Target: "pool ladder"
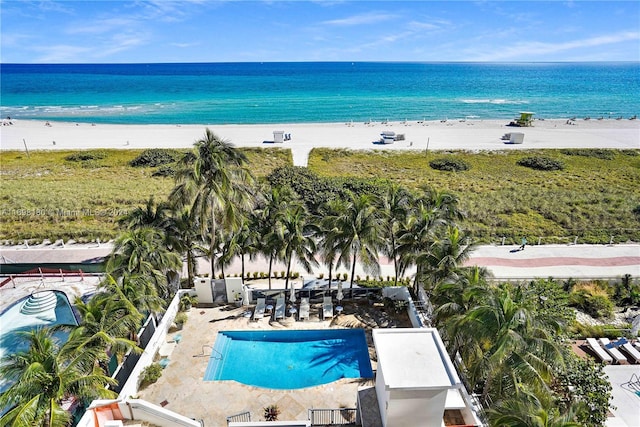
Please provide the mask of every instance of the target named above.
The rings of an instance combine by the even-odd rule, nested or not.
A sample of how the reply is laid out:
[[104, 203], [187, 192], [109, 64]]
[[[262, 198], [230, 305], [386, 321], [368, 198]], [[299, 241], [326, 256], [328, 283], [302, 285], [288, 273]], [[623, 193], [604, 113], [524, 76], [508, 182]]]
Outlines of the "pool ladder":
[[201, 353], [197, 355], [192, 356], [195, 357], [204, 357], [208, 356], [205, 353], [205, 348], [210, 348], [213, 352], [217, 354], [218, 355], [214, 355], [210, 356], [218, 360], [222, 360], [223, 356], [220, 352], [215, 349], [210, 345], [203, 345], [201, 351]]

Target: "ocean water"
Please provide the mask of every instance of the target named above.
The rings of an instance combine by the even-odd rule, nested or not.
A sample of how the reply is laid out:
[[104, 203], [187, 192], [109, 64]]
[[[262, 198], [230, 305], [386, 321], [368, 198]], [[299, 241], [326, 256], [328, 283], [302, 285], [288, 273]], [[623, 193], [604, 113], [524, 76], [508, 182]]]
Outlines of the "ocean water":
[[430, 120], [463, 118], [498, 119], [515, 117], [519, 111], [534, 111], [537, 118], [596, 117], [629, 117], [640, 113], [640, 63], [435, 63], [322, 62], [318, 63], [202, 63], [180, 64], [0, 64], [0, 115], [18, 118], [105, 123], [140, 124], [236, 124], [410, 120]]

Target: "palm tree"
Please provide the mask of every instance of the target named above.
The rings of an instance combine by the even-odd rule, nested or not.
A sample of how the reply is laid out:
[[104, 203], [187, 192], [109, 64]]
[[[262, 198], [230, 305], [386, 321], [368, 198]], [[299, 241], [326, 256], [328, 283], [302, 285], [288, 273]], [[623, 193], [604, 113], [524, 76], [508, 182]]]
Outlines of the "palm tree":
[[222, 233], [223, 235], [220, 258], [218, 258], [217, 265], [221, 268], [224, 275], [224, 268], [230, 265], [238, 255], [241, 261], [241, 277], [245, 278], [245, 256], [249, 255], [250, 259], [257, 251], [257, 241], [259, 240], [258, 229], [252, 226], [252, 215], [245, 211], [239, 219], [240, 223], [238, 229], [231, 233]]
[[423, 195], [415, 200], [413, 209], [409, 213], [406, 222], [399, 227], [397, 240], [398, 244], [397, 251], [400, 258], [399, 263], [400, 270], [404, 272], [411, 265], [416, 265], [416, 274], [414, 284], [416, 292], [421, 285], [425, 285], [429, 280], [429, 261], [435, 244], [439, 239], [443, 229], [448, 226], [455, 226], [456, 221], [462, 218], [462, 214], [457, 207], [458, 201], [456, 197], [445, 192], [438, 192], [426, 187]]
[[450, 278], [454, 280], [457, 273], [462, 265], [469, 257], [475, 245], [469, 244], [467, 235], [456, 226], [449, 225], [447, 228], [443, 237], [436, 240], [432, 246], [426, 257], [427, 269], [433, 281], [437, 283]]
[[81, 317], [80, 325], [71, 332], [68, 340], [71, 344], [65, 348], [75, 351], [90, 347], [99, 347], [106, 351], [108, 347], [113, 353], [124, 353], [130, 350], [137, 350], [136, 342], [129, 339], [131, 332], [136, 330], [140, 325], [142, 316], [131, 302], [124, 298], [120, 298], [111, 293], [103, 292], [94, 295], [87, 303], [80, 298], [76, 298], [74, 304]]
[[166, 220], [165, 239], [169, 249], [178, 253], [183, 257], [187, 270], [187, 277], [188, 287], [193, 286], [193, 281], [197, 271], [198, 262], [198, 258], [205, 255], [208, 250], [202, 240], [196, 218], [192, 218], [189, 208], [185, 208], [178, 211], [173, 211], [171, 216]]
[[309, 223], [309, 215], [303, 205], [299, 204], [291, 204], [278, 220], [274, 231], [277, 238], [281, 243], [281, 248], [279, 252], [280, 257], [287, 263], [287, 269], [285, 283], [285, 290], [288, 289], [289, 278], [291, 270], [291, 263], [294, 255], [301, 264], [304, 269], [308, 272], [312, 272], [312, 267], [318, 264], [314, 257], [316, 246], [314, 236], [315, 226]]
[[337, 239], [340, 234], [336, 224], [337, 220], [347, 209], [348, 202], [338, 199], [331, 200], [321, 207], [322, 212], [321, 217], [317, 222], [320, 224], [319, 232], [318, 234], [320, 238], [318, 246], [320, 250], [320, 257], [322, 261], [328, 268], [328, 277], [329, 285], [331, 285], [334, 266], [339, 252]]
[[191, 206], [191, 211], [200, 226], [203, 236], [208, 233], [210, 238], [211, 274], [215, 278], [215, 266], [217, 227], [221, 226], [224, 230], [233, 230], [238, 227], [238, 211], [249, 204], [249, 185], [252, 181], [253, 177], [245, 166], [247, 161], [246, 156], [235, 148], [230, 142], [221, 139], [207, 128], [203, 138], [195, 142], [193, 151], [185, 156], [181, 162], [181, 167], [176, 174], [176, 187], [171, 191], [170, 199], [174, 205], [180, 207]]
[[146, 225], [123, 233], [116, 239], [113, 250], [107, 261], [106, 271], [117, 278], [125, 275], [143, 277], [151, 281], [155, 286], [156, 290], [155, 294], [167, 298], [171, 293], [168, 288], [168, 273], [177, 271], [182, 267], [182, 262], [179, 256], [166, 248], [162, 234], [157, 230]]
[[414, 290], [417, 292], [425, 278], [424, 268], [427, 263], [419, 261], [427, 259], [432, 247], [437, 238], [437, 234], [440, 229], [445, 223], [443, 219], [439, 216], [439, 212], [435, 209], [422, 203], [419, 203], [410, 214], [405, 223], [401, 225], [397, 240], [398, 244], [397, 251], [399, 255], [399, 263], [400, 271], [403, 272], [412, 265], [416, 265], [416, 273], [414, 283]]
[[257, 251], [263, 254], [269, 260], [268, 275], [269, 290], [272, 286], [271, 280], [273, 263], [278, 257], [278, 253], [284, 244], [281, 237], [276, 231], [276, 226], [280, 220], [284, 217], [286, 212], [294, 206], [304, 206], [289, 186], [276, 186], [257, 192], [260, 196], [257, 203], [256, 214], [253, 219], [255, 220], [254, 226], [262, 237], [256, 241], [257, 247]]
[[435, 307], [433, 323], [438, 329], [443, 339], [446, 343], [450, 355], [454, 357], [458, 354], [460, 347], [466, 344], [468, 336], [460, 334], [460, 322], [464, 320], [465, 314], [475, 306], [481, 304], [490, 290], [487, 280], [489, 273], [487, 268], [475, 266], [461, 269], [455, 280], [451, 280], [438, 283], [429, 298]]
[[143, 314], [161, 312], [166, 303], [164, 299], [158, 296], [157, 289], [152, 281], [144, 274], [123, 274], [119, 278], [107, 273], [102, 285], [107, 293], [113, 295], [113, 298], [125, 299], [130, 302], [137, 311]]
[[382, 239], [381, 235], [382, 225], [376, 206], [376, 201], [373, 195], [363, 195], [357, 196], [353, 195], [342, 211], [338, 212], [336, 216], [326, 219], [333, 224], [330, 235], [327, 239], [335, 244], [332, 250], [338, 254], [337, 265], [351, 266], [350, 290], [353, 286], [356, 263], [360, 260], [366, 272], [376, 275], [379, 274], [379, 264], [378, 251], [382, 245]]
[[86, 347], [77, 352], [65, 347], [73, 345], [68, 342], [61, 347], [57, 345], [51, 334], [51, 329], [40, 329], [23, 333], [29, 342], [29, 349], [5, 356], [0, 362], [0, 376], [14, 382], [0, 397], [0, 408], [10, 408], [0, 419], [0, 425], [15, 427], [39, 426], [48, 427], [67, 427], [71, 417], [61, 406], [62, 401], [72, 397], [82, 400], [92, 400], [96, 398], [114, 398], [117, 394], [104, 387], [115, 384], [115, 380], [105, 376], [96, 363], [102, 349]]
[[138, 207], [134, 209], [118, 219], [118, 224], [126, 229], [130, 230], [146, 226], [157, 227], [155, 228], [163, 229], [171, 211], [169, 204], [165, 202], [157, 203], [152, 195], [147, 201], [144, 207]]
[[575, 416], [573, 408], [570, 408], [568, 412], [563, 414], [558, 413], [558, 410], [546, 399], [541, 400], [533, 394], [526, 394], [517, 398], [512, 397], [500, 402], [492, 408], [487, 411], [492, 426], [499, 427], [580, 427], [581, 424], [575, 422]]
[[457, 325], [456, 336], [464, 337], [466, 343], [459, 348], [463, 361], [467, 367], [470, 381], [482, 389], [481, 397], [484, 404], [500, 400], [503, 396], [510, 395], [517, 396], [521, 389], [520, 384], [526, 384], [537, 390], [548, 390], [548, 384], [554, 367], [563, 363], [563, 357], [561, 349], [554, 339], [554, 335], [559, 333], [560, 327], [550, 319], [539, 317], [534, 310], [529, 310], [528, 302], [519, 288], [514, 291], [507, 289], [492, 289], [481, 303], [471, 308]]
[[394, 285], [397, 285], [398, 279], [399, 264], [397, 246], [397, 235], [401, 225], [406, 219], [409, 212], [412, 197], [404, 188], [396, 184], [390, 184], [383, 195], [380, 199], [380, 207], [383, 214], [382, 224], [383, 228], [383, 233], [386, 241], [383, 249], [386, 256], [392, 259], [394, 264]]

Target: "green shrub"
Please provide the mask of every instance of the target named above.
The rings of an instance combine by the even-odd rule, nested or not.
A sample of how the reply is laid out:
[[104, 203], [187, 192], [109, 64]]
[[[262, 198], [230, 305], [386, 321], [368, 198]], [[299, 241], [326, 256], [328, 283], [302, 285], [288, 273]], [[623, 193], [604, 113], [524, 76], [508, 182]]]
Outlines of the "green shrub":
[[154, 167], [176, 162], [181, 157], [181, 153], [179, 151], [170, 149], [149, 149], [145, 150], [134, 159], [130, 161], [130, 165], [134, 167]]
[[163, 165], [154, 171], [152, 174], [153, 177], [173, 177], [175, 174], [175, 170], [172, 166], [168, 165]]
[[91, 150], [87, 151], [82, 151], [75, 153], [69, 155], [65, 157], [65, 160], [77, 162], [81, 162], [95, 160], [99, 160], [103, 159], [107, 157], [107, 153], [102, 150]]
[[548, 157], [542, 156], [532, 156], [523, 158], [517, 161], [518, 165], [538, 170], [549, 171], [556, 170], [560, 170], [564, 169], [564, 164], [560, 161], [552, 159]]
[[591, 157], [608, 160], [614, 159], [615, 155], [614, 151], [606, 149], [562, 149], [559, 151], [563, 154], [571, 156], [576, 156]]
[[429, 162], [430, 167], [433, 169], [443, 171], [457, 172], [469, 170], [470, 166], [465, 162], [459, 159], [453, 158], [442, 158], [438, 159], [435, 159]]
[[606, 291], [597, 284], [586, 283], [588, 284], [581, 284], [576, 286], [576, 290], [569, 295], [569, 305], [574, 307], [588, 314], [594, 318], [607, 318], [613, 316], [613, 304], [609, 298]]
[[146, 386], [154, 383], [161, 377], [162, 373], [162, 366], [158, 363], [154, 363], [144, 368], [142, 372], [140, 377], [141, 383], [141, 388]]
[[620, 150], [620, 153], [627, 156], [636, 156], [640, 155], [640, 150], [630, 149], [624, 149]]
[[185, 312], [180, 312], [175, 316], [174, 321], [177, 325], [182, 325], [187, 322], [188, 317]]
[[264, 408], [264, 415], [265, 421], [277, 421], [280, 413], [280, 411], [277, 405], [270, 405]]

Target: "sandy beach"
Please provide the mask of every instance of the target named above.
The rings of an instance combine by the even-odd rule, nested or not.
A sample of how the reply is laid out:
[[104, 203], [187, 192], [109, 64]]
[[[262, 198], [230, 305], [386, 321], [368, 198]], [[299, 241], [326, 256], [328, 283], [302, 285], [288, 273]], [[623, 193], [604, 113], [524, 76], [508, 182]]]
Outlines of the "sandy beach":
[[[122, 149], [162, 148], [188, 148], [204, 134], [204, 129], [208, 127], [219, 136], [240, 147], [279, 147], [291, 149], [295, 165], [306, 166], [309, 151], [315, 147], [344, 148], [359, 150], [374, 149], [397, 150], [506, 150], [549, 148], [591, 148], [640, 149], [640, 121], [627, 119], [593, 119], [587, 120], [579, 118], [573, 121], [566, 119], [535, 120], [533, 127], [522, 128], [506, 126], [510, 120], [467, 120], [388, 122], [371, 122], [235, 125], [119, 125], [59, 122], [49, 122], [34, 120], [11, 120], [13, 124], [0, 126], [1, 150], [25, 150], [25, 144], [29, 150], [59, 150], [105, 148]], [[405, 139], [391, 144], [379, 144], [380, 134], [383, 130], [405, 135]], [[500, 138], [508, 132], [524, 132], [524, 144], [506, 144]], [[290, 134], [290, 139], [282, 143], [273, 143], [275, 130]]]

